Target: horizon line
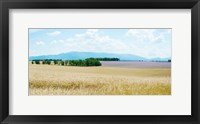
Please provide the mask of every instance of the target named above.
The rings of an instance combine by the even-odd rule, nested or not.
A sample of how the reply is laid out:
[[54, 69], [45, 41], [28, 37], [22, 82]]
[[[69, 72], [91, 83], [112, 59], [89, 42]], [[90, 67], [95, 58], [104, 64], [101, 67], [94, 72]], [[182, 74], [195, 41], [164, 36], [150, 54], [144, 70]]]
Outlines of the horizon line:
[[43, 55], [39, 55], [29, 56], [29, 58], [32, 57], [44, 56], [57, 55], [63, 54], [70, 53], [74, 53], [72, 52], [76, 53], [74, 52], [81, 53], [99, 53], [112, 54], [117, 54], [124, 55], [122, 54], [127, 55], [132, 55], [144, 58], [145, 59], [153, 59], [158, 58], [163, 59], [170, 58], [171, 60], [171, 57], [157, 57], [149, 58], [138, 55], [127, 53], [114, 53], [100, 52], [91, 52], [81, 51], [83, 52], [79, 51], [69, 51], [71, 52], [66, 52], [64, 53], [64, 52], [56, 54], [48, 54], [44, 55], [43, 53]]

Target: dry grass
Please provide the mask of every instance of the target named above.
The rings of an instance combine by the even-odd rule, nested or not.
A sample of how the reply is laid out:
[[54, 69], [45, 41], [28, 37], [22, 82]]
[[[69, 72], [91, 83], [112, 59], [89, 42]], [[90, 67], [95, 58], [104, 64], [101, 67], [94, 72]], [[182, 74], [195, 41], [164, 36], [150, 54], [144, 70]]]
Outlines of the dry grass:
[[135, 69], [119, 68], [97, 67], [76, 67], [64, 66], [42, 65], [35, 65], [29, 64], [29, 94], [32, 95], [171, 95], [171, 82], [170, 84], [171, 77], [171, 69]]

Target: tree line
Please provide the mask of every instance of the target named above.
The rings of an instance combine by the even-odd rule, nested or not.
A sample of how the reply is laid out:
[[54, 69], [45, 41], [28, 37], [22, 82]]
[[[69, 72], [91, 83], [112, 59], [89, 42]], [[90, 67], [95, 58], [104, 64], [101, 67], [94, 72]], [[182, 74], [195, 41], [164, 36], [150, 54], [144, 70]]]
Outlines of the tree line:
[[45, 64], [50, 65], [55, 64], [53, 65], [69, 66], [101, 66], [100, 60], [101, 61], [119, 61], [119, 59], [117, 58], [88, 58], [84, 60], [66, 60], [56, 59], [52, 59], [36, 60], [32, 60], [31, 63], [34, 64]]
[[[102, 58], [87, 58], [90, 60], [94, 60], [95, 59], [101, 61], [120, 61], [120, 59], [118, 58], [109, 58], [106, 57]], [[86, 58], [86, 60], [87, 60], [87, 59]]]

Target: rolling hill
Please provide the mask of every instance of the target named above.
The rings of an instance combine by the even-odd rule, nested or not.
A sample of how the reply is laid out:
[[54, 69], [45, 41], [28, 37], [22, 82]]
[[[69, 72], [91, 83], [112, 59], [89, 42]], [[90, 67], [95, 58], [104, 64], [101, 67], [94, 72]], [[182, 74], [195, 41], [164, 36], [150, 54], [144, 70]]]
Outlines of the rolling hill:
[[121, 60], [127, 60], [131, 61], [132, 59], [132, 61], [136, 60], [134, 61], [140, 60], [147, 61], [152, 60], [156, 60], [158, 59], [159, 61], [162, 60], [166, 60], [166, 58], [160, 58], [149, 59], [139, 56], [131, 54], [121, 54], [105, 53], [89, 52], [67, 52], [69, 53], [64, 53], [53, 55], [47, 55], [35, 56], [31, 56], [30, 55], [29, 60], [33, 60], [50, 59], [54, 59], [71, 60], [82, 60], [84, 59], [93, 57], [94, 58], [105, 58], [103, 57], [112, 58], [119, 58]]

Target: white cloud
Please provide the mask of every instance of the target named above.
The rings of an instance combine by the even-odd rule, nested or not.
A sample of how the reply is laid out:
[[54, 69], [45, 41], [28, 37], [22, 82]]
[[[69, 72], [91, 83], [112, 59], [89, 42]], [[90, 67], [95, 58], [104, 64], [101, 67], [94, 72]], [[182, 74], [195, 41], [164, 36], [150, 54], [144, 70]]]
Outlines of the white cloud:
[[86, 33], [88, 35], [93, 35], [98, 32], [98, 29], [88, 29]]
[[159, 43], [163, 42], [165, 40], [165, 36], [167, 32], [168, 34], [172, 31], [169, 31], [172, 29], [164, 29], [166, 30], [158, 29], [129, 29], [126, 34], [128, 36], [132, 37], [133, 39], [133, 41], [135, 41], [139, 43], [139, 44], [146, 43], [148, 44]]
[[47, 33], [47, 34], [51, 36], [57, 36], [61, 34], [61, 32], [59, 31], [53, 31], [55, 32]]
[[134, 50], [135, 53], [139, 53], [137, 54], [147, 58], [162, 57], [170, 57], [171, 55], [171, 29], [129, 29], [125, 35], [132, 39], [133, 44], [138, 47]]
[[125, 44], [121, 41], [116, 39], [111, 38], [110, 36], [104, 35], [100, 35], [96, 29], [89, 29], [84, 33], [80, 34], [76, 34], [75, 37], [69, 38], [65, 41], [65, 50], [69, 50], [66, 52], [73, 51], [82, 51], [89, 52], [87, 51], [94, 52], [100, 52], [117, 53], [124, 53], [124, 52], [128, 53], [130, 50], [129, 46]]
[[62, 40], [54, 40], [49, 43], [52, 44], [64, 43], [64, 41]]
[[90, 37], [95, 37], [97, 34], [98, 33], [98, 29], [89, 29], [84, 33], [80, 34], [76, 34], [75, 37], [81, 37], [79, 38], [87, 36]]
[[38, 41], [37, 40], [36, 45], [44, 45], [46, 44], [42, 41]]

